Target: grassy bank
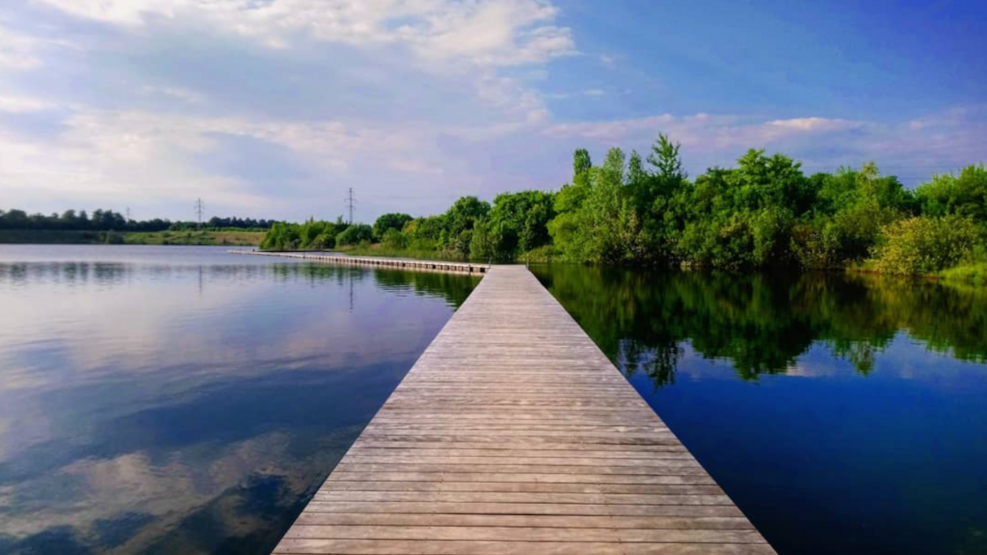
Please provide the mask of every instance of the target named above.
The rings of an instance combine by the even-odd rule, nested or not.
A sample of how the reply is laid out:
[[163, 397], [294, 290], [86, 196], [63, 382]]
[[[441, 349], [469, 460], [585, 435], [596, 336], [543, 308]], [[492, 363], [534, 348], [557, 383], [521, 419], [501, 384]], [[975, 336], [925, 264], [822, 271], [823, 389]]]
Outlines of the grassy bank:
[[151, 232], [135, 232], [123, 234], [123, 242], [127, 244], [158, 245], [228, 246], [255, 246], [259, 245], [266, 232], [248, 231], [205, 231], [173, 231]]
[[939, 274], [939, 277], [949, 281], [965, 282], [980, 286], [987, 285], [987, 262], [974, 263], [976, 264], [963, 265], [945, 270]]
[[87, 231], [31, 230], [0, 230], [0, 243], [17, 244], [125, 244], [150, 245], [238, 246], [258, 246], [265, 235], [264, 231], [173, 231], [151, 232], [109, 232]]
[[456, 261], [463, 261], [464, 259], [452, 253], [436, 250], [426, 250], [400, 249], [388, 248], [378, 243], [368, 245], [346, 246], [337, 248], [335, 251], [352, 256], [371, 256], [393, 258], [405, 258], [429, 260]]

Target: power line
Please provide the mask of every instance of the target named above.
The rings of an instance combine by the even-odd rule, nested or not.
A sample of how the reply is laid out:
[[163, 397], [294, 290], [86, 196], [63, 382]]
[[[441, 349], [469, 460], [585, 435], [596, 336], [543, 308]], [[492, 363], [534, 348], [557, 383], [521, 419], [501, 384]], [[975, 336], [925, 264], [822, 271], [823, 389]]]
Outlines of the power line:
[[201, 198], [198, 198], [194, 206], [194, 209], [197, 215], [197, 219], [198, 223], [197, 228], [201, 230], [202, 218], [205, 206]]
[[351, 186], [348, 190], [348, 194], [345, 200], [348, 206], [349, 214], [349, 224], [353, 225], [354, 204], [357, 202], [353, 195], [353, 189]]

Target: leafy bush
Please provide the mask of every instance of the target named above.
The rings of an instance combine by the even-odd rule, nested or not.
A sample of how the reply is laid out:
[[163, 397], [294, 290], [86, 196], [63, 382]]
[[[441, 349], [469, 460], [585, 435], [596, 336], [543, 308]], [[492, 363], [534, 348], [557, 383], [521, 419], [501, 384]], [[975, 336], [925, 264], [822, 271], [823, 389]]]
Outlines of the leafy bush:
[[948, 269], [942, 272], [940, 276], [948, 280], [955, 281], [965, 281], [979, 286], [987, 285], [987, 261], [967, 265], [963, 265]]
[[320, 250], [331, 249], [335, 247], [337, 235], [348, 226], [340, 220], [335, 223], [311, 219], [301, 224], [295, 224], [279, 222], [272, 225], [261, 242], [260, 249], [265, 250], [281, 251], [294, 250]]
[[948, 216], [941, 218], [916, 217], [892, 223], [884, 228], [886, 238], [883, 244], [874, 249], [875, 266], [881, 273], [896, 274], [914, 274], [927, 275], [937, 273], [971, 258], [978, 235], [978, 229], [971, 219], [957, 216]]
[[481, 219], [476, 222], [472, 231], [469, 248], [469, 255], [471, 260], [478, 261], [486, 261], [494, 259], [499, 259], [494, 236], [491, 230], [491, 223], [485, 219]]
[[384, 232], [381, 241], [382, 246], [387, 249], [400, 250], [407, 249], [410, 241], [408, 235], [397, 229], [392, 228]]
[[951, 174], [934, 175], [932, 181], [917, 187], [916, 194], [924, 214], [936, 216], [952, 214], [970, 217], [980, 222], [987, 222], [987, 167], [982, 164], [965, 167], [958, 176]]
[[355, 224], [348, 227], [336, 236], [336, 246], [344, 246], [357, 245], [364, 241], [369, 243], [373, 238], [373, 232], [371, 226], [364, 224]]
[[388, 213], [378, 217], [373, 226], [373, 236], [383, 240], [386, 233], [391, 230], [401, 231], [405, 225], [414, 220], [410, 215], [403, 213]]

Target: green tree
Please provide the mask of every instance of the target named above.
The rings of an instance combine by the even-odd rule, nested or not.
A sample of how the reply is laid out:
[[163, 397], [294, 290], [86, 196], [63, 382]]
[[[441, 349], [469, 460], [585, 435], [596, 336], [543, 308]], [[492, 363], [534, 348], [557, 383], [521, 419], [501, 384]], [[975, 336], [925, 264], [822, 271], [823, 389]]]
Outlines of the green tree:
[[474, 196], [466, 196], [459, 199], [452, 205], [442, 217], [443, 231], [439, 239], [439, 246], [444, 248], [454, 255], [463, 259], [468, 259], [470, 255], [469, 250], [474, 228], [476, 222], [487, 217], [490, 210], [490, 205]]
[[[488, 257], [500, 261], [511, 261], [516, 259], [523, 253], [547, 244], [550, 240], [547, 225], [554, 215], [553, 202], [553, 194], [540, 191], [523, 191], [516, 193], [503, 193], [496, 196], [489, 214], [489, 221], [485, 233], [491, 241]], [[473, 241], [477, 241], [476, 234]]]
[[361, 224], [354, 224], [349, 226], [335, 237], [336, 246], [348, 246], [371, 242], [373, 238], [373, 233], [371, 225]]
[[933, 216], [957, 215], [970, 217], [980, 223], [987, 223], [987, 168], [982, 164], [964, 167], [958, 176], [951, 174], [934, 175], [930, 182], [920, 185], [916, 190], [917, 201], [923, 214]]
[[409, 235], [397, 229], [390, 228], [386, 231], [381, 239], [381, 245], [390, 250], [402, 250], [407, 249], [410, 245], [410, 240]]
[[373, 235], [377, 238], [382, 238], [388, 230], [396, 230], [401, 231], [407, 223], [414, 219], [409, 215], [404, 213], [389, 213], [379, 216], [373, 225]]

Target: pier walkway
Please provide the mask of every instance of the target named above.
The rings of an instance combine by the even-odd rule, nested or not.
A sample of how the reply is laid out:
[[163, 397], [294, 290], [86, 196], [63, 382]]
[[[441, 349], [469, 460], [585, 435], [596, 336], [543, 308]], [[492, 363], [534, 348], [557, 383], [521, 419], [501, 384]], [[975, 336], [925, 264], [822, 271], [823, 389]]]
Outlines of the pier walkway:
[[263, 256], [298, 259], [339, 265], [373, 267], [403, 270], [428, 271], [447, 273], [476, 274], [484, 274], [490, 267], [490, 265], [465, 262], [424, 260], [405, 258], [395, 258], [360, 256], [348, 256], [335, 253], [315, 252], [285, 252], [250, 250], [229, 250], [228, 254]]
[[564, 309], [523, 266], [494, 266], [431, 344], [325, 482], [277, 547], [275, 553], [348, 554], [654, 554], [767, 555], [776, 553]]

